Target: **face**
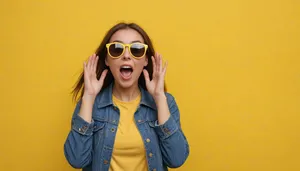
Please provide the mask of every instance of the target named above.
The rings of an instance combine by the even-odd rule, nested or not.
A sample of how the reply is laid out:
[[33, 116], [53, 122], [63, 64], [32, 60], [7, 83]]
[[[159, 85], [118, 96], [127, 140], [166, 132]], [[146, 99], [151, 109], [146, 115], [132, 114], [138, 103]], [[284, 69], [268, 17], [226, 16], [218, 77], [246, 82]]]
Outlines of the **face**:
[[[107, 66], [109, 66], [110, 69], [115, 80], [115, 83], [119, 85], [123, 88], [129, 88], [133, 86], [138, 84], [138, 80], [142, 72], [144, 67], [148, 64], [148, 60], [145, 54], [143, 56], [139, 58], [135, 58], [133, 55], [137, 53], [132, 49], [131, 54], [128, 45], [125, 49], [124, 53], [122, 54], [117, 58], [113, 58], [108, 54], [107, 54], [105, 62]], [[144, 43], [144, 41], [141, 35], [136, 31], [132, 29], [122, 29], [113, 34], [113, 35], [110, 40], [110, 43], [115, 42], [119, 42], [125, 44], [140, 43]], [[136, 44], [132, 47], [134, 48], [139, 46], [140, 45]]]

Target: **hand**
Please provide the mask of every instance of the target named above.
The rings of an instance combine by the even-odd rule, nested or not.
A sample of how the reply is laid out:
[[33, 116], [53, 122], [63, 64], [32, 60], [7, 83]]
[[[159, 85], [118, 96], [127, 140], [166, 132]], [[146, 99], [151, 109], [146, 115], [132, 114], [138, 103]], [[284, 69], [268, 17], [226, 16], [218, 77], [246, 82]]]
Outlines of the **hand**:
[[99, 57], [94, 54], [91, 57], [90, 55], [88, 62], [84, 62], [84, 95], [86, 95], [94, 97], [99, 93], [103, 85], [104, 80], [107, 74], [107, 71], [109, 70], [106, 69], [103, 71], [99, 80], [97, 79], [96, 70]]
[[148, 71], [145, 68], [143, 71], [146, 83], [146, 87], [148, 91], [152, 96], [154, 99], [159, 98], [162, 94], [164, 97], [164, 80], [166, 72], [167, 64], [167, 62], [166, 61], [164, 68], [162, 65], [162, 58], [160, 54], [156, 53], [155, 55], [151, 57], [153, 64], [153, 69], [152, 80], [150, 80]]

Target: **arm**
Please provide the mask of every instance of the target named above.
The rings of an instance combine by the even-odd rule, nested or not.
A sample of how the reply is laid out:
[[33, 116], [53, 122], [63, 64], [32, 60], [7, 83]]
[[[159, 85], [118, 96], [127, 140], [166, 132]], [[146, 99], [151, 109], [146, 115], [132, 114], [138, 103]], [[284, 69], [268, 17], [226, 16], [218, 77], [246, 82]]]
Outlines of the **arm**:
[[179, 110], [173, 96], [169, 94], [164, 92], [164, 79], [166, 71], [167, 65], [167, 61], [164, 67], [162, 67], [162, 58], [160, 54], [156, 53], [154, 57], [152, 56], [153, 67], [153, 71], [152, 80], [150, 80], [149, 74], [146, 69], [143, 70], [147, 89], [154, 99], [157, 107], [158, 122], [155, 128], [157, 134], [160, 140], [160, 150], [161, 148], [164, 163], [169, 167], [173, 168], [181, 166], [187, 158], [189, 154], [189, 146], [185, 136], [181, 130]]
[[97, 78], [96, 72], [98, 60], [99, 57], [94, 54], [89, 58], [88, 63], [84, 63], [84, 74], [83, 72], [84, 80], [84, 94], [81, 100], [77, 104], [72, 118], [71, 127], [72, 128], [68, 135], [68, 136], [64, 145], [64, 153], [66, 158], [70, 165], [76, 168], [82, 168], [90, 164], [92, 160], [93, 129], [94, 123], [92, 119], [93, 108], [96, 96], [100, 91], [107, 73], [107, 70], [104, 70], [101, 75], [99, 81]]
[[[91, 118], [92, 114], [93, 102], [85, 99], [84, 97], [82, 100], [77, 103], [72, 119], [71, 124], [71, 129], [68, 135], [64, 145], [64, 153], [67, 160], [72, 167], [77, 168], [82, 168], [86, 166], [91, 163], [92, 159], [92, 154], [93, 132], [93, 126], [94, 124]], [[88, 118], [87, 121], [82, 118]]]
[[[157, 134], [160, 140], [160, 146], [162, 153], [164, 163], [169, 167], [172, 168], [180, 167], [186, 160], [189, 154], [189, 145], [185, 136], [181, 128], [180, 121], [180, 113], [177, 105], [175, 100], [173, 96], [167, 93], [165, 100], [161, 99], [160, 101], [156, 100], [157, 101], [158, 117], [158, 123], [155, 128]], [[165, 121], [166, 117], [168, 119]]]

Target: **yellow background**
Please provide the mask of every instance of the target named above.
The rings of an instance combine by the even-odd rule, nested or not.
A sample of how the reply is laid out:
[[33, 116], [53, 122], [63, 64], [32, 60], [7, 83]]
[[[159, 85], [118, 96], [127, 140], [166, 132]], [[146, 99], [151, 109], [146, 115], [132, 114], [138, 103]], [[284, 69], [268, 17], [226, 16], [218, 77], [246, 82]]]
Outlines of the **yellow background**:
[[176, 97], [181, 111], [182, 126], [189, 141], [191, 153], [186, 163], [177, 171], [300, 171], [300, 11], [300, 0], [214, 0], [210, 1], [188, 0], [158, 0], [146, 1], [134, 0], [130, 1], [72, 0], [67, 1], [1, 0], [0, 5], [0, 41], [1, 115], [0, 168], [6, 171], [69, 171], [73, 170], [67, 163], [63, 154], [63, 144], [70, 128], [70, 120], [74, 106], [69, 93], [81, 69], [83, 61], [92, 54], [109, 28], [119, 21], [134, 21], [144, 27], [153, 40], [156, 48], [169, 63], [166, 79], [169, 91]]

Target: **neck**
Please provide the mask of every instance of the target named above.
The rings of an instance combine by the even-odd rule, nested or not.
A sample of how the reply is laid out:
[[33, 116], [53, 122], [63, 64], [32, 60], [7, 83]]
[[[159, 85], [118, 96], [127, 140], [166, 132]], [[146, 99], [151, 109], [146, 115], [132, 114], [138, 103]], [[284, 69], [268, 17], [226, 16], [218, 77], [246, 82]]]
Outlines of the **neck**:
[[117, 98], [122, 101], [131, 101], [135, 99], [140, 93], [140, 91], [138, 85], [139, 84], [134, 84], [133, 86], [126, 88], [122, 87], [118, 84], [114, 84], [113, 91], [113, 95]]

